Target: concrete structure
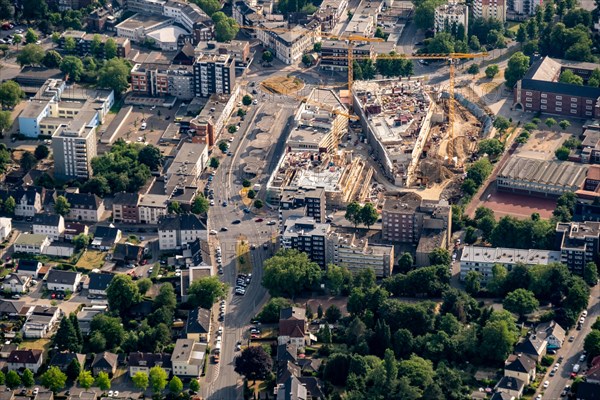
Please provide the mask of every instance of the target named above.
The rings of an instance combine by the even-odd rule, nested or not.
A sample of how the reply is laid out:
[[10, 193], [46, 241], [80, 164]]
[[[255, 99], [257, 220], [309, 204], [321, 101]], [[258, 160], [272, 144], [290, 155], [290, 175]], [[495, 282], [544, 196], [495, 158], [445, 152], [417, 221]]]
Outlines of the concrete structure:
[[208, 241], [208, 233], [206, 227], [196, 215], [192, 214], [181, 214], [179, 215], [169, 215], [161, 217], [158, 224], [159, 246], [160, 250], [172, 250], [179, 249], [186, 244], [194, 241], [197, 239], [204, 241]]
[[225, 125], [234, 109], [237, 103], [239, 94], [239, 86], [236, 84], [231, 94], [214, 94], [210, 96], [209, 100], [199, 114], [195, 118], [190, 121], [190, 128], [195, 136], [199, 136], [204, 142], [210, 146], [214, 146], [217, 142]]
[[553, 320], [548, 322], [540, 323], [536, 328], [536, 336], [542, 339], [547, 341], [547, 348], [556, 350], [562, 348], [565, 342], [566, 336], [566, 330]]
[[[334, 40], [322, 40], [320, 67], [325, 70], [338, 71], [346, 71], [348, 64], [348, 44], [342, 41]], [[353, 47], [352, 55], [356, 59], [370, 59], [375, 60], [375, 53], [373, 43], [356, 43]]]
[[558, 197], [566, 192], [575, 192], [581, 187], [586, 178], [587, 167], [583, 165], [566, 161], [544, 160], [533, 159], [522, 157], [512, 157], [503, 167], [498, 174], [496, 179], [496, 183], [498, 190], [544, 197]]
[[475, 18], [481, 18], [486, 19], [493, 18], [502, 21], [503, 23], [506, 22], [507, 9], [507, 0], [474, 0], [472, 4], [472, 13]]
[[159, 47], [162, 51], [176, 51], [178, 48], [178, 41], [181, 36], [185, 36], [189, 34], [188, 31], [175, 25], [170, 25], [158, 29], [154, 29], [146, 33], [146, 38], [151, 40], [154, 42], [155, 46]]
[[27, 291], [31, 282], [32, 277], [29, 275], [9, 274], [4, 277], [3, 282], [1, 286], [2, 290], [9, 293], [15, 293], [19, 294], [23, 293]]
[[170, 27], [174, 21], [174, 19], [155, 15], [144, 15], [138, 13], [123, 21], [116, 26], [117, 36], [126, 38], [133, 42], [143, 42], [148, 36], [152, 32], [166, 27]]
[[510, 10], [518, 14], [531, 15], [535, 14], [538, 7], [543, 8], [543, 0], [511, 0], [507, 3]]
[[566, 223], [558, 222], [556, 228], [556, 243], [561, 253], [561, 262], [567, 266], [571, 272], [579, 275], [583, 275], [585, 265], [590, 262], [597, 262], [600, 249], [600, 223], [587, 221], [582, 223], [574, 222]]
[[206, 349], [207, 345], [198, 343], [191, 339], [178, 339], [175, 345], [171, 358], [172, 368], [173, 375], [187, 377], [192, 377], [196, 378], [200, 376], [203, 368], [203, 362], [206, 355]]
[[53, 152], [55, 177], [62, 180], [77, 179], [87, 179], [92, 175], [91, 160], [97, 155], [95, 127], [89, 126], [82, 119], [77, 119], [72, 121], [58, 129], [52, 136], [52, 146]]
[[289, 344], [299, 347], [304, 347], [307, 343], [306, 337], [307, 329], [307, 324], [305, 311], [303, 308], [295, 307], [288, 307], [280, 310], [278, 345]]
[[87, 288], [89, 293], [95, 295], [106, 296], [106, 291], [112, 280], [115, 274], [109, 273], [90, 273], [88, 276], [87, 285], [84, 285], [84, 288]]
[[36, 260], [23, 259], [19, 259], [18, 263], [18, 267], [17, 271], [19, 275], [29, 275], [33, 278], [36, 278], [42, 266], [42, 263]]
[[321, 188], [316, 188], [314, 189], [304, 190], [300, 189], [296, 190], [284, 190], [279, 203], [279, 214], [282, 220], [287, 219], [291, 214], [313, 218], [318, 223], [324, 223], [326, 220], [326, 201], [325, 190]]
[[65, 228], [64, 218], [60, 215], [42, 214], [38, 214], [34, 217], [33, 224], [33, 234], [43, 235], [47, 236], [51, 241], [57, 240], [63, 235]]
[[46, 248], [50, 245], [50, 240], [46, 235], [34, 234], [21, 233], [14, 243], [14, 252], [19, 252], [33, 254], [42, 254]]
[[453, 31], [461, 24], [464, 28], [465, 32], [468, 32], [468, 17], [469, 19], [468, 6], [464, 3], [460, 3], [454, 1], [436, 7], [434, 17], [434, 28], [436, 32]]
[[194, 98], [194, 75], [192, 66], [182, 65], [172, 65], [164, 66], [160, 64], [142, 63], [144, 64], [135, 64], [130, 74], [131, 78], [131, 87], [133, 92], [151, 96], [173, 96], [179, 99], [188, 100]]
[[491, 278], [493, 266], [497, 264], [501, 265], [510, 270], [517, 264], [530, 265], [546, 265], [553, 263], [561, 262], [561, 252], [548, 250], [503, 248], [484, 247], [474, 246], [465, 246], [462, 252], [460, 260], [460, 278], [464, 279], [469, 271], [475, 271], [480, 273], [484, 282]]
[[316, 223], [312, 218], [305, 217], [301, 218], [291, 218], [285, 221], [283, 232], [280, 238], [281, 247], [287, 249], [295, 249], [307, 253], [310, 259], [318, 264], [322, 267], [326, 266], [327, 259], [326, 254], [326, 239], [330, 228], [330, 224]]
[[348, 0], [324, 0], [320, 5], [318, 9], [313, 16], [321, 25], [321, 32], [329, 32], [333, 30], [340, 19], [346, 12], [348, 5]]
[[[91, 34], [84, 31], [68, 30], [61, 34], [58, 44], [59, 48], [64, 49], [68, 38], [69, 38], [75, 41], [75, 52], [81, 57], [94, 54], [99, 54], [102, 58], [106, 57], [104, 51], [106, 43], [110, 40], [114, 42], [117, 48], [117, 56], [123, 58], [127, 57], [131, 50], [131, 44], [129, 39], [122, 37], [114, 37], [103, 34]], [[98, 42], [99, 44], [100, 48], [94, 48]]]
[[236, 75], [235, 72], [235, 61], [233, 57], [228, 54], [221, 54], [219, 55], [205, 55], [198, 57], [193, 67], [194, 75], [194, 92], [196, 96], [204, 97], [208, 97], [212, 94], [231, 94], [234, 88]]
[[195, 57], [212, 56], [216, 56], [226, 54], [231, 56], [235, 62], [236, 75], [241, 75], [249, 65], [254, 56], [250, 52], [249, 41], [233, 40], [232, 41], [225, 43], [213, 41], [204, 42], [199, 42], [194, 51]]
[[127, 9], [131, 11], [143, 13], [148, 14], [162, 15], [164, 6], [167, 2], [164, 0], [127, 0], [126, 5]]
[[88, 193], [78, 193], [68, 192], [64, 194], [71, 207], [66, 219], [70, 220], [93, 222], [98, 222], [101, 220], [105, 210], [104, 202], [101, 198], [94, 194]]
[[139, 193], [133, 193], [121, 192], [115, 194], [112, 206], [112, 216], [114, 222], [126, 223], [130, 223], [134, 224], [138, 222], [138, 205], [140, 198]]
[[372, 269], [377, 277], [380, 278], [391, 276], [394, 264], [394, 247], [391, 245], [379, 245], [369, 244], [368, 238], [357, 238], [354, 233], [344, 234], [334, 232], [330, 232], [327, 237], [326, 245], [327, 253], [327, 264], [332, 263], [336, 265], [348, 268], [349, 272], [356, 273], [364, 269]]

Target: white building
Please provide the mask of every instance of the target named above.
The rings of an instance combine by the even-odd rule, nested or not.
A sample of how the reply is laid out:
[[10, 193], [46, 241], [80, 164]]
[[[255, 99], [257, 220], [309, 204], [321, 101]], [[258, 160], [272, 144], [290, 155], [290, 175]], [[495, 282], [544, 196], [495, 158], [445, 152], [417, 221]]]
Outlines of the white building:
[[390, 245], [370, 245], [367, 238], [356, 238], [354, 234], [342, 234], [335, 232], [330, 232], [326, 240], [327, 258], [327, 262], [340, 266], [346, 267], [351, 273], [357, 273], [364, 269], [372, 269], [377, 277], [386, 277], [392, 274], [394, 258], [394, 248]]
[[197, 239], [204, 241], [208, 241], [208, 233], [205, 226], [197, 216], [193, 214], [180, 214], [178, 215], [167, 215], [161, 218], [158, 225], [159, 245], [160, 250], [172, 250], [181, 248], [185, 244], [189, 243]]
[[26, 292], [30, 284], [32, 279], [30, 275], [14, 274], [10, 274], [5, 277], [1, 286], [1, 289], [6, 292], [15, 293], [22, 293]]
[[507, 0], [474, 0], [472, 4], [472, 9], [473, 17], [486, 19], [493, 18], [501, 21], [506, 23], [507, 4]]
[[147, 37], [150, 32], [169, 26], [174, 22], [174, 19], [155, 15], [150, 15], [134, 14], [133, 16], [125, 20], [116, 26], [117, 36], [127, 38], [133, 42], [143, 42]]
[[61, 316], [61, 312], [60, 308], [56, 307], [43, 306], [37, 305], [32, 310], [22, 328], [23, 333], [25, 338], [43, 338], [49, 335], [49, 334], [58, 323]]
[[434, 26], [436, 32], [441, 32], [452, 29], [453, 25], [457, 27], [462, 24], [465, 28], [465, 32], [468, 32], [468, 7], [465, 3], [450, 2], [450, 3], [439, 6], [435, 9]]
[[25, 369], [28, 369], [36, 374], [43, 363], [43, 351], [38, 349], [23, 349], [21, 350], [13, 350], [10, 354], [7, 361], [7, 367], [9, 371], [17, 371]]
[[33, 234], [46, 235], [52, 241], [56, 241], [63, 235], [65, 228], [64, 219], [61, 215], [45, 214], [36, 214], [33, 221]]
[[206, 357], [206, 351], [207, 345], [198, 343], [191, 339], [184, 339], [182, 338], [177, 340], [174, 350], [171, 357], [172, 369], [173, 375], [189, 377], [199, 377], [202, 371], [204, 358]]
[[66, 291], [75, 292], [81, 280], [81, 274], [77, 272], [70, 271], [66, 271], [51, 269], [48, 274], [45, 280], [47, 285], [47, 289], [51, 291]]
[[515, 264], [536, 265], [540, 264], [545, 265], [551, 263], [561, 261], [561, 251], [555, 251], [531, 249], [530, 250], [510, 248], [501, 248], [470, 246], [465, 246], [460, 259], [460, 276], [461, 280], [465, 278], [468, 272], [475, 271], [480, 273], [484, 282], [492, 277], [492, 269], [494, 265], [498, 264], [503, 266], [510, 271]]
[[165, 195], [146, 194], [142, 196], [138, 203], [139, 223], [142, 224], [157, 224], [160, 217], [167, 214], [167, 208], [169, 196]]
[[10, 234], [12, 231], [12, 219], [10, 218], [6, 218], [2, 217], [1, 219], [0, 217], [0, 241], [3, 241], [8, 238]]
[[50, 245], [50, 240], [46, 235], [38, 234], [33, 234], [21, 233], [14, 243], [14, 252], [20, 252], [32, 254], [42, 254], [45, 249]]
[[62, 126], [53, 133], [52, 138], [52, 144], [55, 176], [60, 179], [87, 179], [92, 175], [91, 160], [97, 155], [96, 144], [96, 127], [87, 123], [83, 118], [78, 118], [73, 120]]
[[211, 18], [195, 4], [191, 2], [168, 1], [164, 5], [163, 10], [163, 14], [165, 17], [172, 18], [178, 23], [184, 26], [188, 31], [192, 31], [195, 24], [201, 22], [205, 23], [211, 21]]
[[[306, 27], [296, 26], [287, 32], [282, 33], [278, 33], [267, 30], [257, 30], [257, 37], [265, 47], [274, 51], [276, 58], [287, 64], [292, 64], [299, 61], [306, 50], [311, 49], [316, 42], [320, 41], [321, 29], [321, 25], [315, 21], [310, 23]], [[287, 24], [275, 23], [265, 23], [265, 28], [287, 28]]]
[[542, 0], [513, 0], [512, 9], [515, 12], [519, 14], [533, 15], [538, 7], [543, 7]]

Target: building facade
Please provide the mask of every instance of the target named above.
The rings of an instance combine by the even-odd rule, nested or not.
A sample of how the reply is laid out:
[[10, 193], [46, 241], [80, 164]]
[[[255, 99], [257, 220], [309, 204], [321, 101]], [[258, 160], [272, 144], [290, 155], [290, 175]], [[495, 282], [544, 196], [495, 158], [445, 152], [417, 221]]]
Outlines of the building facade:
[[235, 84], [235, 61], [233, 57], [227, 54], [209, 55], [198, 57], [193, 67], [194, 75], [194, 92], [196, 96], [203, 97], [208, 97], [212, 94], [231, 94]]
[[64, 180], [73, 179], [87, 179], [92, 175], [91, 161], [97, 154], [95, 128], [84, 125], [81, 120], [75, 120], [55, 132], [52, 136], [52, 144], [54, 160], [55, 178]]
[[376, 276], [380, 278], [391, 276], [393, 268], [394, 258], [394, 247], [391, 245], [373, 245], [369, 243], [367, 238], [358, 238], [353, 234], [343, 234], [332, 232], [327, 237], [326, 247], [327, 249], [327, 264], [332, 263], [339, 266], [346, 267], [351, 273], [357, 273], [365, 269], [369, 269], [373, 270]]
[[475, 18], [481, 18], [486, 19], [493, 18], [501, 21], [506, 23], [507, 5], [507, 0], [474, 0], [472, 4], [472, 13]]
[[326, 266], [327, 257], [326, 256], [326, 239], [330, 228], [330, 224], [316, 223], [313, 218], [304, 217], [300, 218], [289, 218], [284, 225], [284, 231], [280, 238], [281, 248], [292, 249], [307, 253], [310, 259], [318, 264], [323, 268]]
[[567, 266], [572, 273], [582, 275], [586, 264], [590, 262], [597, 262], [600, 248], [600, 222], [595, 222], [588, 221], [581, 223], [573, 222], [557, 223], [556, 230], [556, 242], [561, 254], [561, 262]]
[[436, 6], [434, 18], [434, 28], [436, 32], [442, 32], [456, 29], [461, 24], [464, 28], [465, 32], [468, 32], [468, 17], [469, 19], [468, 6], [464, 3], [451, 2], [437, 7]]

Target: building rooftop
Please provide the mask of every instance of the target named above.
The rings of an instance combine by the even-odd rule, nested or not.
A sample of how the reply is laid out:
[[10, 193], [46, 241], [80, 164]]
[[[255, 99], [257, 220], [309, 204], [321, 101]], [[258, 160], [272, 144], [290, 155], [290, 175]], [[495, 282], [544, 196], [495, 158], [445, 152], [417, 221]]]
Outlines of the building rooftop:
[[330, 224], [324, 223], [316, 223], [313, 218], [307, 217], [302, 217], [298, 218], [290, 217], [285, 222], [285, 226], [283, 236], [285, 238], [317, 235], [326, 236], [330, 228]]
[[205, 356], [206, 348], [206, 344], [202, 344], [198, 343], [191, 339], [187, 339], [179, 338], [176, 343], [171, 358], [172, 363], [179, 362], [184, 362], [191, 365], [201, 365]]
[[498, 175], [498, 179], [505, 178], [524, 181], [552, 186], [562, 187], [566, 189], [574, 191], [580, 188], [586, 178], [587, 166], [567, 161], [545, 160], [532, 159], [523, 157], [511, 157]]
[[465, 246], [461, 256], [460, 261], [474, 263], [478, 262], [485, 263], [496, 263], [505, 264], [520, 263], [533, 265], [541, 264], [546, 265], [555, 262], [560, 262], [562, 252], [558, 251], [531, 249], [500, 248], [473, 246]]
[[169, 26], [154, 30], [148, 33], [147, 36], [159, 42], [171, 43], [176, 42], [180, 35], [188, 35], [189, 33], [188, 31], [176, 25], [171, 25], [173, 26]]
[[18, 236], [14, 244], [21, 245], [38, 246], [48, 239], [46, 235], [40, 234], [29, 234], [23, 233]]
[[130, 29], [134, 29], [142, 27], [146, 29], [150, 29], [157, 25], [173, 19], [165, 17], [156, 15], [148, 15], [136, 13], [116, 26], [116, 28]]

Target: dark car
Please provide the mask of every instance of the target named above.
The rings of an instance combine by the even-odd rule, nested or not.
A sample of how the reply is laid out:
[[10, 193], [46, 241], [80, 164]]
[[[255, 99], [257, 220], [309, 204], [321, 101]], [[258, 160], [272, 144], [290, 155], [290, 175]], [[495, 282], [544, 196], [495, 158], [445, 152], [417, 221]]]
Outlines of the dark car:
[[241, 223], [241, 221], [239, 220], [238, 220], [231, 221], [233, 222], [231, 223], [236, 225]]
[[166, 120], [170, 120], [170, 116], [166, 116], [165, 119]]
[[221, 231], [228, 231], [228, 228], [227, 227], [223, 227], [222, 226]]

